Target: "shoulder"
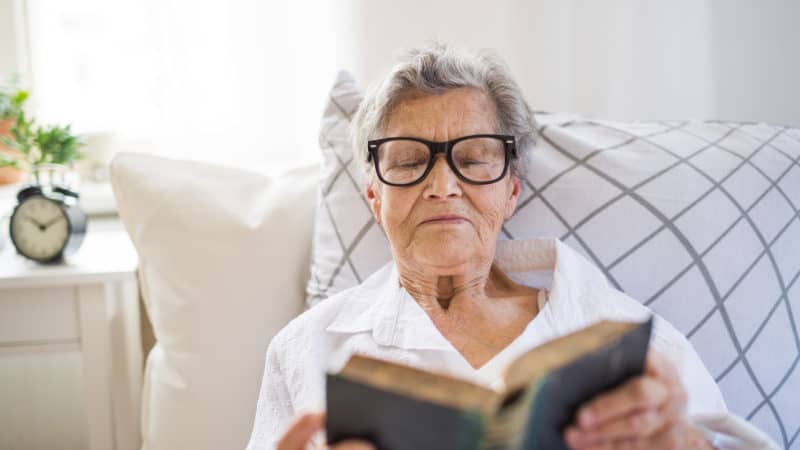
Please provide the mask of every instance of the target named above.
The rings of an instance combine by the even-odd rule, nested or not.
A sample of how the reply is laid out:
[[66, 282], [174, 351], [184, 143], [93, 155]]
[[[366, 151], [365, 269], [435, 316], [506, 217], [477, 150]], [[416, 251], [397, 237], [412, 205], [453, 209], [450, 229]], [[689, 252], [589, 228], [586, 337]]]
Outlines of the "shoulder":
[[644, 314], [653, 316], [654, 324], [650, 345], [651, 349], [666, 357], [677, 370], [689, 396], [689, 405], [688, 410], [692, 413], [725, 411], [726, 407], [718, 386], [700, 358], [691, 342], [667, 320], [622, 292], [614, 290], [614, 302], [617, 308], [628, 311], [630, 319]]
[[680, 361], [685, 353], [693, 350], [692, 346], [685, 336], [668, 321], [643, 304], [624, 293], [609, 286], [608, 298], [612, 300], [605, 304], [612, 311], [614, 316], [624, 320], [640, 320], [653, 316], [653, 328], [651, 344], [653, 348], [660, 352], [664, 353], [676, 362]]

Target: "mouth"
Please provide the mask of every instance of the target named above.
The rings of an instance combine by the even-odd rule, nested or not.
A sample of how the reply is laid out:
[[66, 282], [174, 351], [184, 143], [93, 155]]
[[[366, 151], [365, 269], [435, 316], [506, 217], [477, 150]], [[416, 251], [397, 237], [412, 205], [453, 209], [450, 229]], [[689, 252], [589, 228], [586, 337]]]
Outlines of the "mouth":
[[464, 216], [452, 215], [440, 215], [429, 218], [422, 222], [422, 224], [456, 224], [465, 223], [468, 221]]

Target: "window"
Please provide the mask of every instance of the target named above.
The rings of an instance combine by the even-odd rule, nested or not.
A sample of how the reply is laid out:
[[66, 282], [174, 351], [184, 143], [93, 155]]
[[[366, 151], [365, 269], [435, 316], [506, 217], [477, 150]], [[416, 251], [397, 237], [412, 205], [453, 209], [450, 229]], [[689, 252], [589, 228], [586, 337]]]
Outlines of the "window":
[[258, 0], [216, 1], [203, 2], [180, 0], [26, 0], [35, 112], [42, 122], [71, 123], [77, 132], [114, 132], [126, 143], [118, 149], [152, 152], [172, 157], [211, 161], [272, 172], [318, 160], [317, 135], [324, 99], [338, 69], [331, 26], [332, 2], [269, 2]]

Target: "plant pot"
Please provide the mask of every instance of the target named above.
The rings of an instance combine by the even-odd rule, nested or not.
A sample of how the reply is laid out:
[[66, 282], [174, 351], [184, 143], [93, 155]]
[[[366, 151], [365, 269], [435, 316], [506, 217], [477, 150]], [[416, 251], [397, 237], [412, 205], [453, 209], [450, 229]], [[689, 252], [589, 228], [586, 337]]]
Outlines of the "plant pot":
[[26, 184], [51, 187], [58, 186], [77, 191], [79, 187], [80, 181], [79, 175], [72, 165], [56, 164], [41, 164], [32, 168], [31, 172], [27, 174]]
[[[20, 182], [24, 176], [24, 172], [18, 169], [11, 167], [0, 167], [0, 185], [14, 184]], [[0, 136], [11, 137], [10, 130], [13, 127], [14, 119], [4, 119], [0, 121]], [[0, 139], [0, 153], [10, 156], [20, 156], [19, 152], [13, 149], [6, 147]]]

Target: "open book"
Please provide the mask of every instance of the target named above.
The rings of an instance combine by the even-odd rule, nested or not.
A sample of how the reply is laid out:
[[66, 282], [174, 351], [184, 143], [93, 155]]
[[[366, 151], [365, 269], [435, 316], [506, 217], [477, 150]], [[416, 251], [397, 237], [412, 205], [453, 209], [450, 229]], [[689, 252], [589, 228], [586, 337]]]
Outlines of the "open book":
[[379, 450], [471, 450], [490, 449], [559, 450], [568, 448], [563, 440], [563, 428], [571, 423], [579, 406], [601, 392], [614, 388], [630, 378], [642, 373], [652, 327], [651, 319], [641, 323], [603, 321], [571, 334], [552, 340], [521, 355], [505, 370], [503, 391], [499, 392], [462, 380], [360, 355], [354, 355], [339, 373], [327, 375], [327, 408], [326, 429], [329, 445], [351, 438], [370, 440]]

